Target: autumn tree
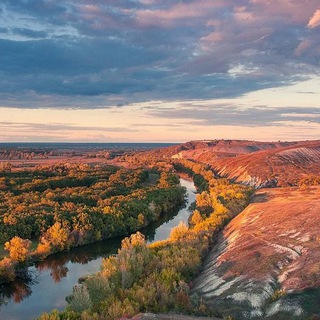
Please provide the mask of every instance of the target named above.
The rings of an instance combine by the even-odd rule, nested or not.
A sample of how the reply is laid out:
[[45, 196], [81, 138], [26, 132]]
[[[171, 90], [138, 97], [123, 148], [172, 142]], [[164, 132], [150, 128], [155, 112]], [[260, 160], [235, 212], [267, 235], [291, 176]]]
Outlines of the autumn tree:
[[67, 246], [67, 241], [70, 233], [69, 229], [65, 226], [63, 226], [60, 222], [56, 222], [53, 226], [48, 229], [45, 234], [41, 239], [41, 243], [45, 244], [48, 243], [53, 247], [56, 249], [61, 250], [65, 249]]
[[5, 172], [11, 172], [12, 164], [8, 162], [1, 162], [0, 165], [0, 171]]
[[202, 220], [204, 220], [199, 211], [200, 210], [194, 210], [192, 215], [190, 219], [190, 225], [194, 226], [195, 225], [199, 224], [200, 223], [204, 221]]
[[4, 248], [5, 250], [9, 251], [9, 255], [12, 261], [22, 262], [26, 260], [27, 257], [29, 252], [29, 248], [31, 244], [31, 241], [27, 239], [23, 239], [17, 236], [14, 236], [10, 241], [5, 243]]
[[176, 241], [183, 238], [183, 237], [187, 235], [188, 231], [188, 228], [184, 222], [180, 221], [179, 225], [172, 229], [170, 235], [169, 239], [172, 241]]

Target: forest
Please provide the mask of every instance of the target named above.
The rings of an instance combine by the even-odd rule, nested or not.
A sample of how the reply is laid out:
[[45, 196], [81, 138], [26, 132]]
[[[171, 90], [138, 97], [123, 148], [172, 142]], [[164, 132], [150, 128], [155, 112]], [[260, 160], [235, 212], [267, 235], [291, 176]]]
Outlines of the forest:
[[173, 311], [186, 314], [207, 315], [220, 315], [210, 307], [192, 291], [192, 279], [199, 273], [202, 263], [214, 241], [217, 234], [231, 219], [246, 207], [253, 192], [251, 188], [242, 185], [230, 184], [227, 179], [217, 178], [207, 166], [187, 160], [171, 162], [171, 167], [175, 170], [189, 174], [194, 180], [198, 189], [194, 210], [190, 217], [188, 226], [182, 223], [171, 231], [170, 237], [166, 240], [147, 245], [143, 235], [139, 232], [124, 239], [117, 255], [104, 259], [101, 267], [101, 271], [96, 274], [89, 276], [80, 284], [74, 287], [73, 293], [67, 299], [68, 305], [65, 311], [60, 312], [55, 310], [48, 314], [43, 314], [38, 320], [81, 319], [118, 319], [122, 317], [130, 317], [140, 312], [164, 312]]
[[127, 169], [109, 165], [96, 165], [63, 163], [50, 166], [39, 166], [31, 170], [11, 170], [11, 166], [6, 166], [0, 173], [0, 196], [2, 200], [0, 204], [0, 243], [3, 243], [4, 249], [0, 263], [0, 282], [12, 281], [17, 275], [16, 271], [26, 266], [28, 262], [37, 260], [47, 256], [52, 253], [67, 250], [72, 247], [118, 236], [128, 235], [146, 226], [151, 222], [155, 221], [164, 213], [184, 203], [185, 190], [180, 186], [178, 177], [174, 174], [155, 168], [148, 170], [140, 168], [132, 169]]

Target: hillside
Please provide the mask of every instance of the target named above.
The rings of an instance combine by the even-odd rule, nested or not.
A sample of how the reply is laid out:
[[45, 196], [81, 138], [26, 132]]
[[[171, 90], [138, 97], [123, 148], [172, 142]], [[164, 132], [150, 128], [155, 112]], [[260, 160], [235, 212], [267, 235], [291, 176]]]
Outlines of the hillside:
[[320, 141], [314, 142], [306, 142], [286, 147], [282, 147], [264, 151], [260, 151], [249, 154], [227, 159], [221, 159], [217, 161], [210, 161], [211, 165], [218, 174], [233, 179], [238, 182], [243, 182], [255, 186], [290, 186], [297, 185], [300, 180], [311, 175], [317, 175], [320, 171]]
[[[220, 312], [225, 315], [232, 315], [237, 319], [308, 319], [311, 315], [319, 313], [320, 273], [319, 233], [318, 228], [320, 221], [320, 187], [308, 184], [319, 184], [320, 162], [320, 141], [280, 142], [273, 143], [235, 140], [215, 140], [211, 141], [192, 141], [168, 150], [159, 151], [158, 156], [192, 160], [210, 165], [217, 175], [259, 188], [250, 205], [230, 223], [220, 236], [205, 263], [202, 274], [194, 281], [194, 292], [207, 300], [213, 306], [218, 306]], [[173, 150], [178, 151], [172, 155]]]
[[[301, 180], [313, 176], [317, 176], [320, 171], [320, 140], [314, 141], [278, 142], [263, 142], [244, 140], [201, 140], [187, 142], [179, 145], [137, 153], [132, 156], [120, 157], [122, 165], [132, 165], [149, 163], [155, 160], [182, 159], [187, 159], [210, 165], [217, 175], [231, 179], [236, 182], [243, 183], [256, 187], [294, 186], [298, 185]], [[116, 163], [120, 159], [115, 159]]]
[[[178, 152], [171, 157], [179, 159], [179, 158], [190, 159], [199, 162], [209, 164], [218, 175], [243, 183], [253, 186], [258, 187], [293, 186], [298, 184], [300, 180], [310, 176], [318, 175], [320, 171], [320, 141], [288, 142], [261, 142], [238, 140], [216, 140], [214, 141], [198, 141], [185, 143], [175, 148]], [[174, 149], [167, 150], [162, 153], [169, 155]]]
[[[21, 203], [21, 193], [36, 210], [40, 201], [31, 192], [45, 192], [46, 196], [40, 203], [49, 205], [45, 207], [66, 210], [71, 218], [66, 228], [85, 227], [87, 223], [78, 213], [86, 212], [91, 223], [104, 233], [83, 233], [75, 239], [68, 236], [57, 244], [67, 247], [101, 239], [113, 224], [126, 230], [125, 222], [142, 227], [148, 220], [148, 210], [158, 204], [167, 208], [172, 201], [167, 193], [160, 197], [160, 186], [169, 186], [169, 172], [176, 170], [192, 175], [198, 188], [192, 214], [189, 219], [189, 227], [181, 224], [173, 231], [168, 239], [150, 247], [138, 233], [126, 241], [116, 257], [112, 256], [104, 262], [100, 273], [84, 280], [80, 291], [75, 290], [69, 303], [71, 312], [87, 314], [91, 304], [112, 319], [141, 312], [166, 312], [170, 310], [200, 315], [209, 315], [239, 320], [244, 319], [318, 319], [319, 314], [320, 278], [319, 227], [320, 219], [320, 141], [290, 142], [260, 142], [240, 140], [206, 140], [189, 142], [165, 148], [107, 155], [102, 151], [79, 155], [81, 161], [77, 164], [69, 162], [51, 167], [55, 174], [48, 175], [48, 167], [38, 167], [34, 174], [5, 161], [3, 169], [2, 191], [14, 191], [18, 194], [5, 193], [4, 230], [14, 230], [12, 224], [39, 226], [43, 224], [30, 223], [30, 205], [28, 221], [22, 220], [24, 207], [14, 205], [10, 217], [7, 213], [14, 203]], [[145, 206], [137, 200], [147, 201], [148, 190], [135, 193], [136, 187], [148, 188], [154, 186], [158, 196]], [[167, 318], [178, 319], [176, 315], [137, 314], [136, 319]], [[50, 227], [41, 238], [40, 245], [50, 244], [52, 239]], [[108, 287], [117, 288], [100, 292], [101, 275], [108, 283]], [[126, 215], [127, 210], [130, 214], [139, 213], [137, 223]], [[103, 308], [100, 298], [112, 306], [117, 306], [113, 315], [113, 307]], [[42, 230], [22, 228], [23, 232], [30, 229], [30, 233], [40, 233]], [[90, 172], [94, 172], [92, 180], [83, 180]], [[104, 166], [105, 163], [116, 164], [125, 168]], [[29, 158], [33, 165], [42, 157]], [[85, 295], [89, 300], [87, 306], [82, 306]], [[91, 167], [93, 157], [100, 165]], [[109, 202], [109, 195], [118, 197]], [[112, 213], [118, 220], [110, 220]], [[61, 227], [56, 220], [55, 229]], [[58, 161], [59, 156], [48, 160]], [[117, 201], [126, 202], [122, 207]], [[257, 187], [251, 188], [242, 184]]]
[[244, 140], [205, 140], [203, 141], [193, 141], [182, 144], [179, 148], [179, 154], [175, 155], [175, 157], [188, 157], [200, 162], [209, 162], [215, 159], [221, 159], [225, 158], [234, 157], [244, 154], [248, 154], [259, 151], [266, 150], [281, 148], [282, 147], [293, 146], [297, 144], [297, 142], [264, 142]]
[[320, 266], [319, 233], [318, 227], [320, 223], [320, 187], [298, 188], [264, 189], [258, 191], [252, 203], [227, 226], [221, 235], [206, 261], [201, 275], [196, 279], [194, 289], [197, 293], [209, 300], [210, 303], [220, 305], [222, 310], [238, 314], [242, 318], [260, 317], [273, 319], [273, 314], [283, 315], [283, 319], [306, 319], [306, 315], [318, 312], [318, 303], [313, 304], [314, 300], [319, 298], [319, 289], [313, 289], [320, 287]]

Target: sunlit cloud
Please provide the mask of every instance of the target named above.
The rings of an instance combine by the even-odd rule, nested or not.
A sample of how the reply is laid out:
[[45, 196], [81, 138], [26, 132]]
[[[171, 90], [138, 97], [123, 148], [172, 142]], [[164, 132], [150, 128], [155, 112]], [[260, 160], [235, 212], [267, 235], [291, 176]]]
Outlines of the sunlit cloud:
[[317, 9], [311, 18], [308, 23], [308, 27], [311, 28], [315, 28], [319, 26], [320, 26], [320, 9], [318, 9], [318, 11]]
[[[178, 140], [193, 139], [187, 126], [193, 127], [193, 134], [199, 136], [220, 135], [232, 133], [248, 137], [253, 129], [267, 132], [260, 128], [274, 127], [275, 136], [282, 126], [286, 128], [282, 135], [288, 130], [283, 121], [305, 121], [305, 130], [310, 129], [309, 136], [317, 136], [317, 110], [319, 106], [320, 44], [320, 15], [319, 0], [298, 1], [284, 0], [267, 1], [263, 0], [197, 0], [179, 1], [130, 0], [60, 1], [2, 0], [0, 6], [1, 27], [0, 32], [0, 121], [8, 131], [9, 139], [22, 139], [24, 131], [43, 132], [47, 139], [70, 140], [91, 139], [104, 140], [173, 140], [172, 129], [177, 133], [173, 137]], [[22, 110], [27, 119], [20, 119], [17, 110]], [[37, 139], [31, 133], [25, 139]], [[107, 121], [102, 124], [98, 114]], [[51, 123], [47, 122], [48, 115], [52, 116]], [[162, 107], [155, 106], [160, 100]], [[30, 125], [36, 117], [36, 123]], [[295, 112], [289, 108], [297, 108]]]

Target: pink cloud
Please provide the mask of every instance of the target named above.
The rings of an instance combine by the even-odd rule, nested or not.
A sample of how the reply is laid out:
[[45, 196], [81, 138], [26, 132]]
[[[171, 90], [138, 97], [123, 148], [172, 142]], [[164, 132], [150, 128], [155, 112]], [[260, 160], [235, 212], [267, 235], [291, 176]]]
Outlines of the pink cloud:
[[238, 30], [225, 28], [223, 31], [216, 31], [212, 32], [208, 35], [202, 38], [201, 37], [201, 42], [204, 49], [209, 49], [210, 47], [215, 50], [216, 50], [215, 44], [218, 42], [229, 43], [233, 44], [232, 46], [236, 47], [237, 45], [245, 47], [249, 43], [254, 44], [252, 43], [257, 43], [261, 40], [273, 33], [273, 29], [269, 27], [264, 27], [262, 28], [246, 28], [242, 30]]
[[102, 10], [101, 9], [98, 5], [81, 5], [80, 7], [79, 5], [80, 12], [86, 13], [97, 14], [101, 14]]
[[211, 32], [210, 34], [202, 38], [201, 40], [206, 43], [211, 43], [211, 44], [215, 43], [220, 42], [223, 40], [224, 36], [223, 32]]
[[309, 50], [312, 45], [311, 41], [309, 40], [305, 40], [301, 42], [300, 43], [297, 47], [296, 46], [295, 52], [294, 52], [296, 56], [300, 56]]
[[250, 22], [256, 19], [255, 14], [254, 16], [253, 12], [248, 11], [246, 7], [244, 6], [240, 7], [234, 7], [233, 10], [234, 14], [234, 18], [239, 21], [246, 22]]
[[315, 28], [319, 26], [320, 26], [320, 9], [319, 9], [315, 11], [313, 15], [309, 21], [308, 26], [310, 28]]
[[255, 10], [255, 12], [259, 11], [268, 19], [274, 19], [275, 17], [282, 18], [282, 21], [288, 24], [292, 23], [301, 24], [305, 24], [309, 19], [311, 15], [318, 6], [319, 8], [319, 0], [313, 0], [305, 1], [297, 0], [299, 1], [285, 0], [275, 0], [271, 1], [261, 0], [249, 0], [249, 3], [251, 3]]
[[[301, 40], [292, 32], [293, 28], [304, 28], [309, 20], [309, 28], [320, 25], [320, 10], [316, 10], [319, 5], [319, 0], [300, 1], [286, 0], [275, 0], [271, 1], [261, 0], [249, 0], [238, 2], [234, 1], [225, 7], [229, 14], [212, 17], [207, 22], [208, 33], [199, 39], [199, 46], [207, 55], [209, 51], [216, 56], [220, 51], [221, 46], [225, 51], [227, 47], [233, 47], [236, 52], [240, 55], [246, 48], [250, 48], [258, 54], [264, 51], [270, 45], [269, 49], [280, 59], [286, 50], [288, 56], [293, 56], [298, 57], [312, 50], [314, 55], [316, 55], [314, 44], [319, 40], [315, 39], [308, 39], [306, 34]], [[295, 41], [300, 44], [293, 49], [286, 44], [286, 41]], [[232, 60], [234, 57], [234, 51], [230, 51]], [[257, 61], [261, 61], [261, 57], [257, 57]], [[289, 37], [287, 38], [282, 41], [282, 37]], [[228, 54], [225, 52], [224, 57]]]
[[135, 12], [137, 20], [140, 25], [149, 26], [162, 26], [166, 27], [173, 26], [176, 21], [183, 20], [188, 24], [190, 19], [199, 18], [204, 18], [208, 17], [213, 13], [215, 9], [224, 7], [231, 2], [228, 0], [220, 0], [216, 1], [206, 0], [199, 0], [189, 3], [178, 3], [167, 9], [155, 10], [139, 10]]

